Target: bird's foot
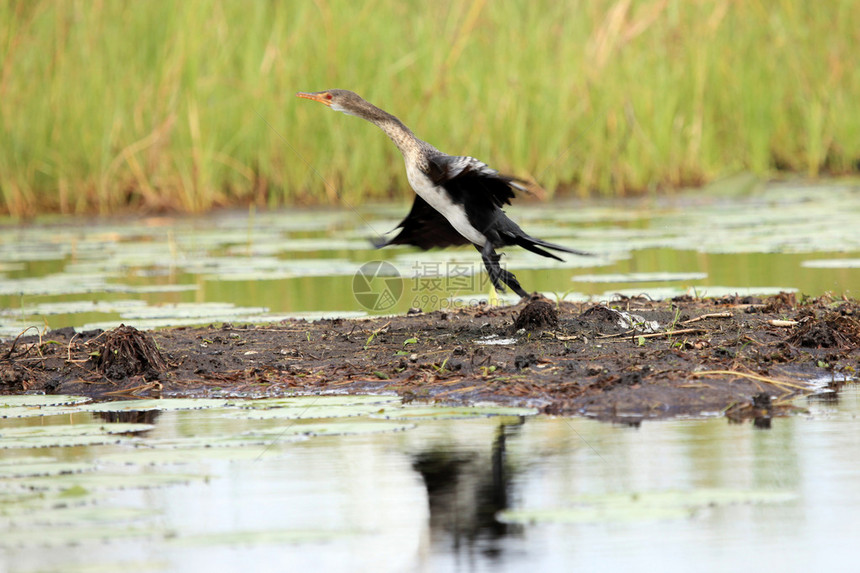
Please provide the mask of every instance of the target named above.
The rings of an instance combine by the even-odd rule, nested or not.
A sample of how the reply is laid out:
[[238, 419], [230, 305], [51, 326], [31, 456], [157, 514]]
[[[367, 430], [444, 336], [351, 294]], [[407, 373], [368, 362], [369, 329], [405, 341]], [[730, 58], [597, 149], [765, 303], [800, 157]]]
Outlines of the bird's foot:
[[502, 281], [508, 285], [518, 296], [523, 297], [528, 297], [529, 295], [521, 286], [515, 276], [510, 272], [505, 270], [501, 270], [502, 278], [501, 276]]
[[488, 243], [481, 249], [480, 249], [485, 266], [492, 284], [498, 292], [505, 292], [505, 285], [509, 286], [515, 293], [521, 297], [527, 297], [528, 293], [523, 289], [516, 278], [512, 273], [501, 267], [500, 262], [501, 256], [495, 252], [490, 243]]

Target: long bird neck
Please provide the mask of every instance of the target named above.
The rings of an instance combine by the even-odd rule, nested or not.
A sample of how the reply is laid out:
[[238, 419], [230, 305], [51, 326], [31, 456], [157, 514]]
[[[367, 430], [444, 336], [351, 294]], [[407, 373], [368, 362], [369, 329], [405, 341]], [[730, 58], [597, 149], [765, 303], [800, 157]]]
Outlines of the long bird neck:
[[361, 110], [361, 114], [357, 115], [376, 125], [393, 141], [407, 161], [423, 163], [422, 156], [423, 149], [427, 144], [417, 138], [412, 131], [395, 116], [368, 103], [367, 107]]

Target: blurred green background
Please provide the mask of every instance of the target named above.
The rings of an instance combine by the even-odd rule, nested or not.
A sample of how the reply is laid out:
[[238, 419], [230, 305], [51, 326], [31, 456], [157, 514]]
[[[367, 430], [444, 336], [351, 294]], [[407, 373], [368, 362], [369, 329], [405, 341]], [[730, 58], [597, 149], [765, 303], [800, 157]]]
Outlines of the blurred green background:
[[0, 134], [0, 212], [21, 218], [47, 212], [204, 211], [217, 206], [323, 204], [411, 196], [397, 150], [375, 127], [293, 96], [296, 91], [349, 88], [401, 118], [417, 135], [449, 153], [475, 155], [498, 169], [539, 182], [550, 193], [617, 196], [694, 185], [743, 170], [767, 177], [783, 170], [813, 176], [856, 172], [860, 166], [860, 82], [856, 57], [860, 40], [859, 1], [614, 0], [429, 2], [320, 0], [312, 2], [27, 0], [0, 2]]

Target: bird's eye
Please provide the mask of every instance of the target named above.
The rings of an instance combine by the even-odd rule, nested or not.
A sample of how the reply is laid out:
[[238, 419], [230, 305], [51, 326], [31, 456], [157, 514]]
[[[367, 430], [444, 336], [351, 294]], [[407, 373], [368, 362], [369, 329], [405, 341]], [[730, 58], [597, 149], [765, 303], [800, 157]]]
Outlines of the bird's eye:
[[334, 97], [330, 94], [326, 94], [326, 98], [329, 100], [330, 100]]

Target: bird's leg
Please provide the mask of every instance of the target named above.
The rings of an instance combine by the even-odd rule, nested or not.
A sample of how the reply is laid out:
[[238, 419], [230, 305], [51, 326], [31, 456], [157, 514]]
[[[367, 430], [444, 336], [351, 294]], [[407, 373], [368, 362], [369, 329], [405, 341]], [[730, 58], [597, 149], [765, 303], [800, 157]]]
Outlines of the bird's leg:
[[495, 289], [500, 292], [504, 292], [505, 289], [504, 284], [508, 284], [515, 293], [521, 297], [529, 297], [528, 293], [523, 289], [514, 275], [500, 266], [500, 255], [496, 253], [491, 243], [488, 240], [483, 247], [479, 249], [490, 279]]

